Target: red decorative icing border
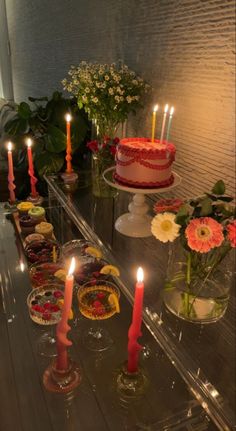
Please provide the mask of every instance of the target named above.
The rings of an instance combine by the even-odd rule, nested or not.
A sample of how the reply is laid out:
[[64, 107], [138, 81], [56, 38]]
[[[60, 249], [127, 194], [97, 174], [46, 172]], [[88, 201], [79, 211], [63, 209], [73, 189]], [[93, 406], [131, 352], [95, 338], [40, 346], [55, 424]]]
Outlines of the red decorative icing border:
[[119, 160], [118, 155], [117, 153], [116, 156], [116, 163], [121, 166], [128, 166], [135, 162], [136, 162], [145, 167], [148, 168], [155, 170], [164, 170], [169, 168], [172, 164], [174, 160], [170, 155], [169, 161], [164, 165], [152, 164], [143, 159], [141, 155], [140, 157], [140, 154], [138, 154], [134, 157], [126, 161]]
[[[124, 138], [119, 142], [117, 150], [127, 157], [137, 157], [139, 154], [139, 158], [147, 159], [151, 160], [158, 159], [167, 159], [168, 155], [173, 160], [175, 159], [175, 155], [176, 149], [174, 144], [163, 141], [163, 148], [159, 149], [155, 148], [142, 148], [142, 149], [129, 146], [129, 143], [136, 141], [137, 142], [141, 142], [145, 143], [146, 142], [150, 143], [152, 139], [144, 138]], [[160, 143], [160, 140], [154, 140], [155, 143]]]
[[139, 189], [146, 188], [161, 188], [170, 186], [174, 181], [174, 177], [172, 173], [170, 177], [168, 180], [167, 180], [159, 182], [140, 182], [136, 181], [128, 180], [120, 176], [116, 173], [114, 173], [113, 176], [116, 181], [122, 185], [130, 186], [136, 188], [141, 188]]

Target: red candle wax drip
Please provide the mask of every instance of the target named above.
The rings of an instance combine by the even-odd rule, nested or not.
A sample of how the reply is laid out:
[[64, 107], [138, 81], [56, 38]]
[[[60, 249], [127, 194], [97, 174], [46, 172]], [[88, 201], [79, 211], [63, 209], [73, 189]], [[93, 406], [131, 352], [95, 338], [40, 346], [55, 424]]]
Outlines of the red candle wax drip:
[[142, 335], [141, 333], [142, 317], [143, 301], [144, 291], [144, 284], [142, 280], [143, 278], [143, 272], [141, 268], [139, 268], [138, 273], [138, 280], [135, 287], [135, 294], [133, 310], [132, 321], [131, 325], [128, 332], [128, 363], [127, 368], [128, 372], [132, 373], [137, 372], [138, 368], [138, 362], [139, 354], [143, 347], [137, 342], [138, 338]]
[[65, 285], [64, 302], [62, 312], [62, 316], [60, 321], [57, 325], [56, 333], [57, 341], [57, 361], [56, 368], [59, 370], [68, 370], [68, 359], [67, 348], [72, 345], [72, 342], [67, 338], [67, 334], [71, 328], [68, 324], [69, 313], [70, 313], [72, 302], [73, 288], [74, 280], [73, 273], [75, 265], [75, 260], [73, 257], [70, 266], [69, 272], [66, 278]]
[[12, 149], [12, 145], [9, 141], [8, 148], [8, 187], [10, 195], [10, 203], [14, 203], [16, 199], [15, 200], [15, 195], [14, 191], [16, 187], [14, 183], [14, 170], [13, 166]]
[[31, 191], [31, 192], [32, 197], [37, 197], [38, 195], [36, 188], [37, 179], [34, 175], [34, 170], [32, 152], [31, 145], [31, 141], [29, 138], [27, 145], [28, 164], [28, 173], [30, 177]]
[[71, 143], [71, 125], [70, 120], [71, 122], [71, 118], [70, 114], [67, 114], [66, 117], [66, 122], [67, 138], [66, 155], [67, 166], [66, 171], [68, 173], [72, 173], [72, 167], [71, 162], [72, 158], [71, 154], [72, 150]]

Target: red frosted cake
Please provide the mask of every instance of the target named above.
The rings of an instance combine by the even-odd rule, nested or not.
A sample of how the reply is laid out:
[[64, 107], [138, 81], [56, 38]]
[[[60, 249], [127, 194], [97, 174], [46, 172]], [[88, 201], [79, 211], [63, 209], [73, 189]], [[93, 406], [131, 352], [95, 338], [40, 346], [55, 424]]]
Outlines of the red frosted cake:
[[173, 144], [164, 142], [162, 144], [158, 139], [153, 142], [149, 139], [145, 138], [126, 138], [121, 140], [118, 146], [116, 156], [116, 166], [115, 179], [122, 184], [135, 187], [146, 188], [152, 188], [165, 187], [170, 185], [173, 183], [174, 179], [171, 168], [172, 168], [172, 164], [175, 159], [175, 154], [176, 150]]

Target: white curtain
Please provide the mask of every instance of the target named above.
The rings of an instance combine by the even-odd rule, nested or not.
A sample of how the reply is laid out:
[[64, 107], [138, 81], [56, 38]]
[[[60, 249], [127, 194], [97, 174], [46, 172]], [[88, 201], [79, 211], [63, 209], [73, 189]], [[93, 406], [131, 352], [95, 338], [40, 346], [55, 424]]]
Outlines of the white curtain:
[[11, 62], [10, 45], [9, 40], [7, 20], [6, 7], [5, 0], [0, 0], [0, 98], [10, 101], [14, 100], [13, 92], [12, 77]]

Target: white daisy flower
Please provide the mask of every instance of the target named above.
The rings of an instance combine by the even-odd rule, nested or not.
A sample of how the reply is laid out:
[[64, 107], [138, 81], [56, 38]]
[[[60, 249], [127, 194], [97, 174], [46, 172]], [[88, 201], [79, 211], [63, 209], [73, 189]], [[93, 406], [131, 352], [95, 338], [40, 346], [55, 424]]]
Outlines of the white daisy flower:
[[109, 76], [107, 75], [105, 75], [105, 80], [108, 81], [109, 81]]
[[97, 97], [93, 97], [92, 101], [95, 103], [98, 103], [98, 98]]
[[164, 243], [169, 242], [167, 241], [173, 242], [179, 235], [179, 231], [181, 226], [176, 223], [175, 222], [175, 214], [167, 212], [157, 214], [153, 219], [151, 223], [151, 230], [153, 235], [159, 240]]
[[127, 96], [126, 99], [128, 103], [131, 103], [132, 101], [132, 97], [131, 96]]
[[113, 88], [110, 87], [108, 90], [109, 94], [112, 95], [114, 94], [114, 92]]

